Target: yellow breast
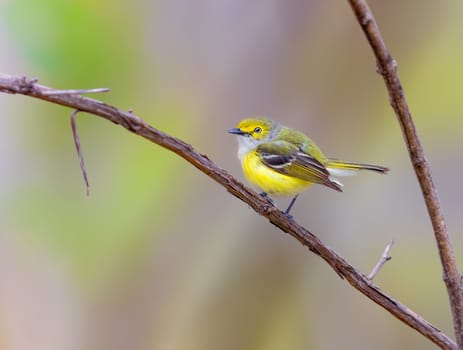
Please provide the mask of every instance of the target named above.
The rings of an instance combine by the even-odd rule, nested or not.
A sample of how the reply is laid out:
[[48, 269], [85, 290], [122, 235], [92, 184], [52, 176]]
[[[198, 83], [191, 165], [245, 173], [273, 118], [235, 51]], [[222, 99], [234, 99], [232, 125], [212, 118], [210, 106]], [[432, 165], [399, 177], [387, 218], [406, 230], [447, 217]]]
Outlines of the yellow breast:
[[272, 169], [261, 162], [259, 157], [255, 151], [251, 151], [244, 155], [241, 159], [242, 166], [244, 174], [248, 181], [261, 189], [265, 192], [270, 195], [293, 196], [305, 190], [313, 184], [313, 183], [293, 177], [282, 174]]

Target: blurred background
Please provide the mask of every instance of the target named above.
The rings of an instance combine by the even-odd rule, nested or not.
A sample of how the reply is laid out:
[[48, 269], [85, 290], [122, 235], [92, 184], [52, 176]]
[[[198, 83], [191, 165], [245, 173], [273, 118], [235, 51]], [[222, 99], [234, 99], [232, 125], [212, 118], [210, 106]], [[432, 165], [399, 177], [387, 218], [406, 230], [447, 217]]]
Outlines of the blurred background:
[[[218, 349], [435, 349], [434, 345], [358, 293], [318, 258], [177, 156], [97, 117], [79, 114], [77, 122], [90, 181], [90, 197], [86, 196], [69, 124], [70, 109], [21, 96], [0, 95], [0, 349], [16, 350], [131, 349], [193, 350]], [[0, 1], [0, 66], [3, 73], [38, 77], [41, 83], [60, 89], [110, 87], [111, 93], [91, 96], [126, 110], [130, 109], [157, 128], [183, 139], [243, 181], [234, 138], [225, 131], [250, 115], [268, 115], [311, 136], [328, 156], [391, 167], [389, 176], [366, 173], [344, 179], [345, 191], [341, 194], [318, 185], [301, 195], [292, 213], [297, 220], [366, 274], [375, 265], [387, 243], [394, 238], [393, 258], [375, 279], [380, 287], [453, 337], [451, 317], [431, 227], [409, 159], [381, 77], [375, 73], [375, 59], [346, 1], [311, 1], [177, 0], [139, 1], [4, 0]], [[369, 1], [389, 48], [398, 63], [399, 72], [434, 175], [458, 258], [462, 263], [461, 166], [463, 55], [461, 16], [462, 1]], [[290, 200], [277, 198], [277, 204], [284, 209]]]

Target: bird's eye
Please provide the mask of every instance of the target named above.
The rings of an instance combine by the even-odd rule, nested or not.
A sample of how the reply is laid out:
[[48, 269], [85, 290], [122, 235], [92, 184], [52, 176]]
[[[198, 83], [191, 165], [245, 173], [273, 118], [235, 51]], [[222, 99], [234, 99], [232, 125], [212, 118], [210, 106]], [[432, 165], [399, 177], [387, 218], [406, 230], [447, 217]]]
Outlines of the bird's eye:
[[254, 133], [261, 133], [262, 132], [262, 128], [261, 127], [257, 127], [254, 129]]

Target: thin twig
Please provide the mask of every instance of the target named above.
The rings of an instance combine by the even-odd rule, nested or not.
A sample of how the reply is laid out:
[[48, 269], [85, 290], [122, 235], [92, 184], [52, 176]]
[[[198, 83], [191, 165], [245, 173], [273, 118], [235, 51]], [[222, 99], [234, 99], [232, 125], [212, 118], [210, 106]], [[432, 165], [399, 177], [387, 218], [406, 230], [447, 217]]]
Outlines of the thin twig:
[[70, 117], [74, 141], [77, 152], [79, 159], [81, 171], [86, 185], [86, 193], [88, 197], [89, 195], [89, 183], [86, 170], [82, 151], [79, 137], [78, 133], [75, 119], [77, 114], [80, 110], [76, 109], [71, 113], [71, 119]]
[[369, 280], [373, 280], [375, 278], [379, 271], [386, 262], [392, 259], [392, 258], [389, 254], [391, 248], [395, 241], [391, 240], [384, 250], [382, 255], [381, 257], [375, 266], [372, 270], [368, 277]]
[[417, 178], [419, 182], [433, 228], [443, 271], [443, 277], [449, 297], [458, 349], [463, 350], [463, 290], [461, 282], [462, 276], [458, 268], [438, 196], [433, 181], [430, 168], [423, 148], [410, 113], [409, 107], [405, 97], [402, 85], [397, 73], [397, 64], [388, 51], [372, 13], [364, 0], [348, 0], [363, 31], [376, 57], [379, 73], [383, 76], [389, 95], [390, 102], [399, 122]]
[[93, 93], [99, 93], [108, 92], [111, 90], [108, 88], [96, 88], [92, 89], [82, 89], [74, 90], [76, 89], [64, 90], [52, 90], [44, 91], [44, 95], [77, 95]]
[[246, 203], [258, 213], [265, 217], [273, 224], [296, 239], [314, 253], [324, 259], [330, 267], [343, 277], [356, 289], [400, 320], [426, 337], [443, 349], [454, 350], [457, 346], [448, 336], [403, 304], [384, 293], [362, 273], [356, 269], [329, 247], [324, 244], [314, 235], [306, 229], [298, 224], [257, 193], [238, 181], [227, 172], [216, 165], [206, 156], [194, 150], [192, 146], [179, 139], [166, 134], [149, 125], [139, 117], [134, 114], [123, 111], [99, 101], [78, 95], [44, 95], [43, 91], [50, 89], [24, 77], [17, 77], [0, 74], [0, 91], [21, 94], [48, 101], [102, 117], [177, 154], [222, 186], [233, 195]]

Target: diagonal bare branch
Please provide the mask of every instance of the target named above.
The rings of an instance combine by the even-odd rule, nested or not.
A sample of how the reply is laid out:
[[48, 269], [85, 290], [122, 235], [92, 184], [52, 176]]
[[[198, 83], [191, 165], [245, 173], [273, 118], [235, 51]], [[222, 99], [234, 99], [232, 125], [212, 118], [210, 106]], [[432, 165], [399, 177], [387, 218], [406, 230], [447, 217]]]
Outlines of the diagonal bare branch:
[[376, 276], [382, 267], [387, 261], [391, 260], [391, 256], [389, 254], [391, 248], [395, 241], [391, 240], [384, 250], [380, 259], [372, 270], [368, 277], [369, 280], [373, 280]]
[[434, 185], [429, 164], [413, 121], [409, 107], [405, 97], [403, 88], [397, 72], [397, 65], [386, 46], [372, 13], [364, 0], [348, 0], [359, 23], [372, 49], [377, 60], [377, 70], [383, 76], [389, 95], [390, 103], [398, 119], [418, 181], [420, 185], [433, 228], [443, 271], [443, 279], [447, 288], [453, 319], [455, 334], [459, 350], [463, 350], [463, 297], [462, 276], [458, 268], [437, 192]]
[[99, 116], [121, 126], [134, 133], [175, 153], [187, 161], [222, 186], [229, 192], [249, 205], [255, 211], [268, 219], [271, 223], [296, 239], [311, 251], [326, 261], [329, 266], [356, 289], [400, 320], [423, 335], [443, 349], [454, 350], [457, 346], [448, 336], [403, 304], [389, 296], [378, 288], [375, 284], [332, 249], [324, 244], [313, 234], [289, 218], [265, 198], [238, 181], [227, 172], [216, 165], [206, 156], [198, 152], [190, 145], [177, 138], [164, 133], [147, 124], [144, 120], [130, 112], [126, 112], [100, 101], [77, 95], [51, 95], [43, 94], [51, 88], [37, 84], [36, 80], [0, 74], [0, 92], [15, 94], [21, 94], [37, 98]]

